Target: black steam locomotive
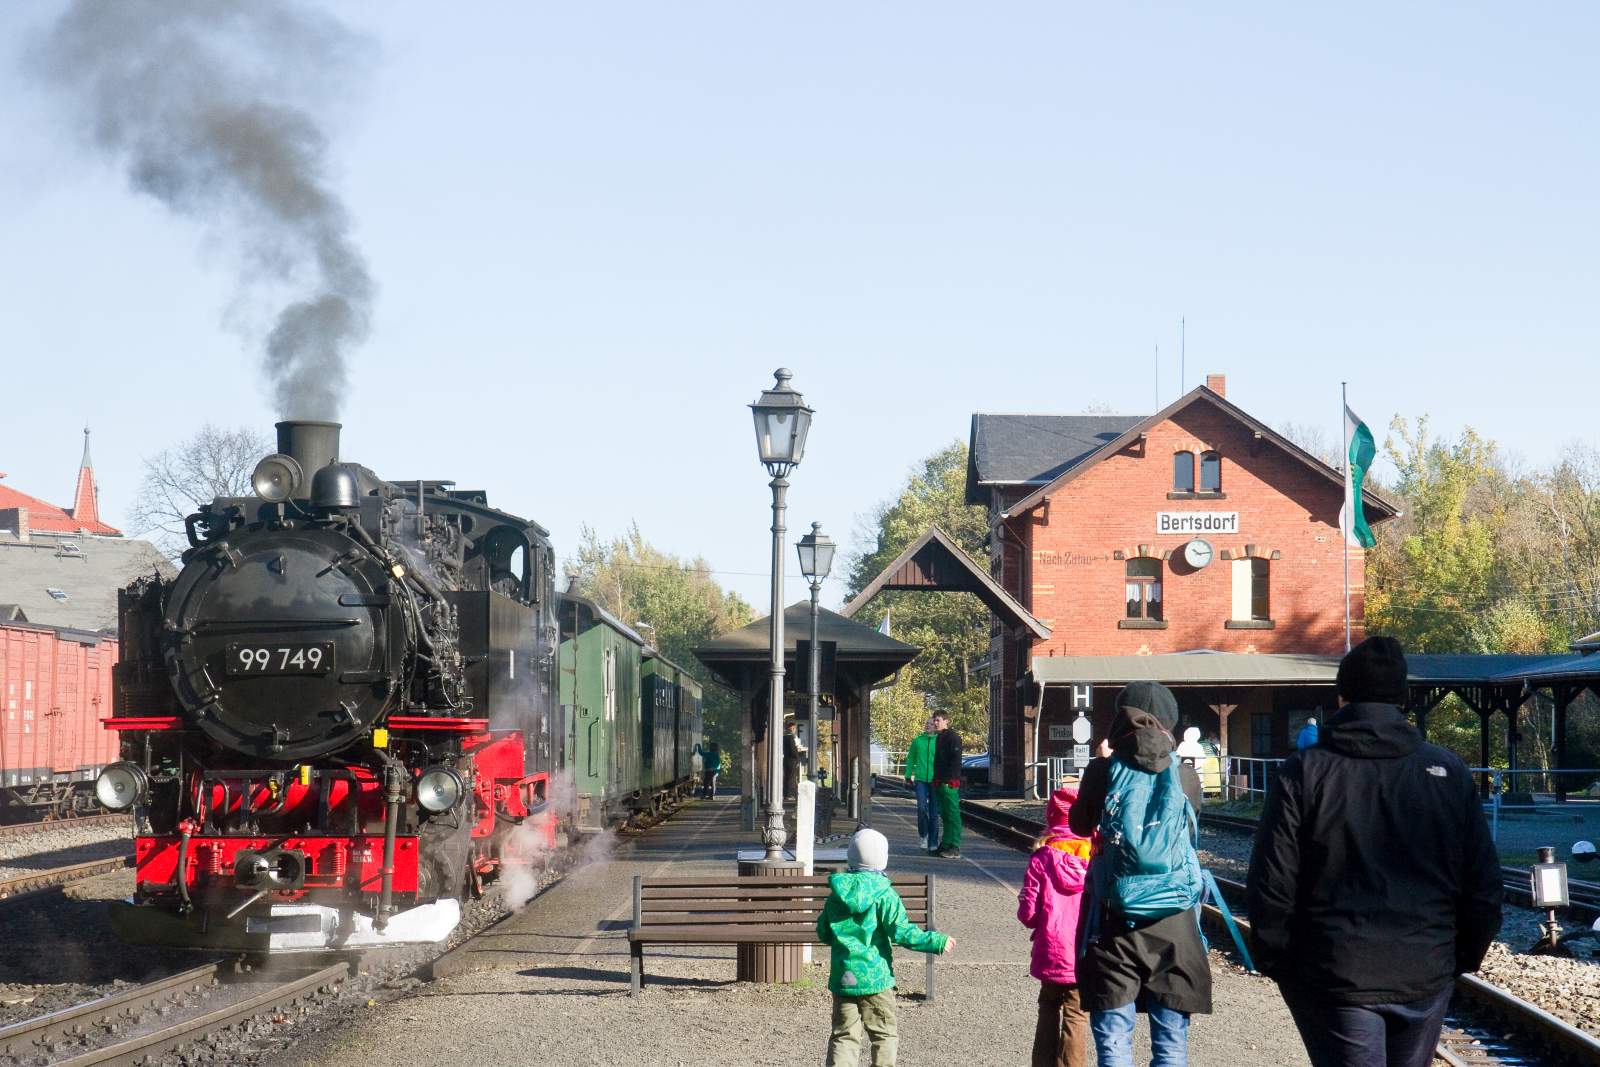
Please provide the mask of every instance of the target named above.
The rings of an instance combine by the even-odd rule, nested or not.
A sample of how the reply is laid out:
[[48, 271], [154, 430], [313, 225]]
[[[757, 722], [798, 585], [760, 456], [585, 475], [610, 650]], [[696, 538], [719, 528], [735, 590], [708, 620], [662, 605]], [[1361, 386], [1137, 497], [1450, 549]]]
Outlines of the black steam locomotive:
[[[359, 464], [340, 462], [337, 423], [295, 421], [278, 423], [278, 452], [262, 460], [252, 476], [253, 496], [216, 499], [188, 519], [189, 548], [177, 579], [144, 578], [121, 595], [122, 655], [110, 728], [121, 731], [123, 758], [96, 782], [103, 805], [137, 813], [137, 892], [113, 908], [113, 925], [129, 941], [272, 952], [439, 940], [458, 923], [461, 902], [495, 873], [513, 839], [523, 851], [554, 845], [552, 776], [562, 766], [568, 713], [559, 698], [556, 659], [563, 635], [554, 584], [554, 557], [547, 530], [489, 506], [482, 492], [456, 490], [451, 482], [388, 482]], [[681, 792], [688, 767], [668, 788]]]

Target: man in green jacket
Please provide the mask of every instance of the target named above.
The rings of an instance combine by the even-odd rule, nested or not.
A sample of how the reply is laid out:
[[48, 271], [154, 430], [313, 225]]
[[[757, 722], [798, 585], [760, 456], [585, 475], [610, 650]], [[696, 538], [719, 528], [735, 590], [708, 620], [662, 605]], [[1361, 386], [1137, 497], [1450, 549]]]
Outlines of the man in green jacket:
[[931, 851], [938, 848], [941, 842], [941, 823], [934, 792], [933, 772], [937, 730], [931, 715], [925, 724], [924, 732], [913, 739], [907, 751], [905, 767], [906, 780], [915, 793], [917, 812], [917, 826], [923, 849]]
[[920, 952], [943, 953], [954, 949], [954, 939], [935, 931], [925, 931], [909, 921], [903, 903], [884, 873], [888, 858], [888, 840], [879, 832], [866, 827], [855, 833], [848, 850], [849, 870], [829, 876], [831, 893], [817, 921], [818, 939], [831, 947], [829, 990], [834, 996], [830, 1039], [826, 1061], [827, 1067], [856, 1067], [864, 1029], [872, 1041], [871, 1067], [894, 1067], [898, 1037], [894, 1009], [893, 944]]

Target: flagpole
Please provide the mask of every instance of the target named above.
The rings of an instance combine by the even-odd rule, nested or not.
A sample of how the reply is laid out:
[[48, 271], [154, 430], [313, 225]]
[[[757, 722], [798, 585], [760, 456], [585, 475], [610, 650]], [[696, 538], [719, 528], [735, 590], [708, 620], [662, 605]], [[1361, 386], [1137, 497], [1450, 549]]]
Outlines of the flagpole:
[[1347, 654], [1351, 649], [1351, 612], [1348, 547], [1350, 538], [1349, 530], [1352, 520], [1353, 496], [1349, 453], [1351, 443], [1348, 438], [1347, 382], [1341, 381], [1340, 439], [1344, 441], [1345, 506], [1341, 510], [1341, 551], [1343, 559], [1344, 611], [1345, 650]]

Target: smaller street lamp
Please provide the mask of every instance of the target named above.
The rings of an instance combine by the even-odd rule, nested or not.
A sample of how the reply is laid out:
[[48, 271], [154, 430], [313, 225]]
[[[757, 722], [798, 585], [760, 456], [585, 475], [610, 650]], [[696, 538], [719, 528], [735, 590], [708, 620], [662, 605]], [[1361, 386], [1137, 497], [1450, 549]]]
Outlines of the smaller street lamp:
[[820, 522], [814, 522], [810, 531], [796, 545], [802, 574], [810, 582], [810, 620], [809, 707], [807, 735], [813, 777], [815, 777], [818, 761], [818, 717], [820, 652], [818, 636], [820, 586], [829, 573], [836, 545], [822, 530]]

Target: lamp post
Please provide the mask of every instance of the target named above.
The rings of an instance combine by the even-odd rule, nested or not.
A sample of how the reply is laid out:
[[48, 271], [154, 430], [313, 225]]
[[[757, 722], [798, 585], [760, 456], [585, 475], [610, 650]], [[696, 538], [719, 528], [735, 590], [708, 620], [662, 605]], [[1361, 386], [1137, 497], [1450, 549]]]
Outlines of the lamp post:
[[783, 705], [784, 647], [783, 614], [783, 551], [785, 500], [789, 474], [801, 460], [813, 412], [789, 383], [793, 372], [781, 367], [775, 373], [775, 384], [751, 404], [759, 455], [772, 479], [772, 557], [770, 635], [770, 681], [768, 739], [769, 772], [766, 821], [762, 836], [768, 862], [781, 861], [787, 835], [783, 819], [783, 777], [781, 744]]
[[814, 778], [819, 755], [817, 743], [820, 648], [818, 640], [819, 594], [821, 583], [828, 576], [836, 545], [822, 530], [820, 522], [814, 522], [810, 531], [796, 545], [802, 574], [810, 583], [810, 614], [809, 699], [807, 739]]

